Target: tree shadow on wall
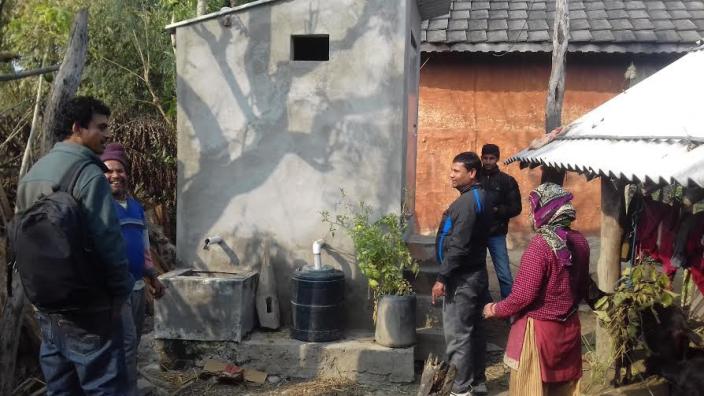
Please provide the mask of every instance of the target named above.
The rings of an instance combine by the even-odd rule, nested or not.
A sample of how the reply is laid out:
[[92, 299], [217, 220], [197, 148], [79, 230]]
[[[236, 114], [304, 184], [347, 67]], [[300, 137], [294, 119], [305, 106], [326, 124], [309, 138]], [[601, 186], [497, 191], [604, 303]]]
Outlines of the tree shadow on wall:
[[[228, 89], [249, 124], [240, 134], [239, 153], [233, 154], [231, 133], [226, 133], [227, 126], [219, 123], [222, 118], [190, 84], [179, 76], [179, 93], [188, 100], [188, 106], [180, 106], [188, 120], [196, 120], [194, 127], [207, 126], [209, 131], [198, 130], [195, 136], [202, 150], [199, 154], [197, 172], [186, 178], [183, 174], [183, 163], [179, 168], [180, 205], [192, 213], [199, 213], [197, 229], [209, 230], [221, 217], [226, 207], [232, 200], [257, 188], [267, 181], [285, 156], [293, 154], [320, 173], [333, 171], [332, 154], [343, 152], [351, 163], [364, 161], [365, 153], [371, 147], [389, 147], [394, 137], [364, 119], [364, 115], [377, 113], [379, 106], [379, 97], [394, 88], [403, 87], [404, 77], [387, 65], [388, 81], [368, 96], [361, 96], [331, 100], [322, 87], [316, 87], [316, 96], [320, 98], [312, 123], [311, 131], [293, 131], [289, 125], [288, 102], [293, 80], [314, 71], [313, 67], [293, 67], [289, 61], [279, 62], [273, 73], [267, 72], [271, 54], [271, 23], [257, 23], [245, 28], [236, 15], [232, 28], [223, 30], [218, 38], [202, 24], [193, 28], [203, 41], [209, 43], [209, 49], [218, 68], [212, 71], [220, 74], [227, 83], [227, 87], [213, 87], [214, 90]], [[245, 92], [237, 78], [243, 75], [229, 66], [225, 48], [235, 39], [232, 29], [242, 29], [248, 38], [244, 69], [250, 92]], [[357, 38], [370, 29], [369, 23], [379, 10], [371, 2], [367, 2], [358, 18], [359, 22], [349, 29], [342, 39], [330, 43], [337, 52], [351, 49]], [[388, 156], [380, 171], [400, 173], [402, 159]], [[390, 196], [383, 187], [375, 189], [377, 201], [383, 206], [392, 205], [398, 197]], [[271, 22], [271, 6], [263, 6], [259, 11]], [[313, 31], [317, 19], [313, 13], [306, 28]], [[392, 28], [392, 24], [388, 23], [382, 27], [382, 35]], [[333, 204], [338, 197], [322, 197], [326, 201]], [[283, 187], [282, 195], [292, 193]]]

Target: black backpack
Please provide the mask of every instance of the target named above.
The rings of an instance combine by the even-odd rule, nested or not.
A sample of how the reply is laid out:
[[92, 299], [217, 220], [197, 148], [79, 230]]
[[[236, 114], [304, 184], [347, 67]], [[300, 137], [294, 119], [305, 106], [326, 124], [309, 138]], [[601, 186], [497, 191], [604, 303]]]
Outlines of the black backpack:
[[[99, 288], [94, 266], [90, 259], [90, 244], [87, 235], [82, 205], [72, 194], [78, 178], [85, 168], [95, 161], [78, 161], [72, 165], [52, 193], [40, 197], [31, 207], [16, 215], [9, 227], [9, 238], [11, 253], [26, 295], [30, 302], [42, 312], [50, 313], [74, 311], [94, 302]], [[12, 283], [8, 275], [8, 284]]]

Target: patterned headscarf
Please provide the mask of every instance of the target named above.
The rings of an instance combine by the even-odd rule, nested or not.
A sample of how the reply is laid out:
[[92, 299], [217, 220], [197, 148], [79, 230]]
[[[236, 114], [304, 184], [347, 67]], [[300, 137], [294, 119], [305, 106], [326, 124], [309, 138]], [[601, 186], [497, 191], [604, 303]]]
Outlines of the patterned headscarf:
[[539, 186], [529, 194], [529, 199], [531, 210], [531, 219], [538, 234], [542, 236], [556, 255], [560, 264], [564, 266], [571, 266], [571, 254], [566, 244], [567, 230], [571, 223], [576, 217], [576, 211], [570, 201], [573, 199], [573, 195], [565, 190], [559, 185], [552, 183], [544, 183]]

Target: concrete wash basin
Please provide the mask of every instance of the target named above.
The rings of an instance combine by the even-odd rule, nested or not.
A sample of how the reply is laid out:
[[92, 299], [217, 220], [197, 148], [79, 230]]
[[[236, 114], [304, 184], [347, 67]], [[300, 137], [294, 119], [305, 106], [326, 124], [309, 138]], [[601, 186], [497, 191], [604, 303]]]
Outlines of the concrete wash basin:
[[167, 288], [165, 295], [160, 299], [155, 301], [155, 338], [206, 341], [234, 341], [239, 342], [253, 329], [255, 322], [255, 295], [258, 273], [251, 271], [219, 272], [190, 269], [178, 269], [160, 276], [160, 280]]

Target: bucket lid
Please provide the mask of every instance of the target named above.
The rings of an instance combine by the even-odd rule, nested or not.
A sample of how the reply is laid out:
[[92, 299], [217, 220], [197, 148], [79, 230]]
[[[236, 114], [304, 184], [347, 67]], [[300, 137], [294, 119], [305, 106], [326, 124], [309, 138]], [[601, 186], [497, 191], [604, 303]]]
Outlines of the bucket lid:
[[341, 271], [333, 268], [329, 266], [325, 265], [319, 270], [314, 269], [312, 265], [307, 265], [299, 270], [293, 272], [292, 278], [296, 279], [311, 280], [335, 280], [344, 279], [344, 273]]

